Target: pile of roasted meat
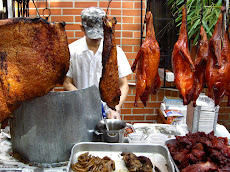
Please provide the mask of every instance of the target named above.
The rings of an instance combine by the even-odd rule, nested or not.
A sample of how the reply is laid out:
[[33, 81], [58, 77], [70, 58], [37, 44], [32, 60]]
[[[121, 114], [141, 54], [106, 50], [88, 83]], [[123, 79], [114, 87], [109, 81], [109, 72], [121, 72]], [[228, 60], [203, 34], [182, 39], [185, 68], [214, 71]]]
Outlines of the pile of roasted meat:
[[74, 164], [71, 164], [71, 167], [73, 171], [78, 172], [100, 172], [111, 172], [115, 170], [115, 165], [114, 161], [110, 159], [110, 158], [106, 156], [101, 159], [101, 158], [90, 155], [89, 152], [85, 152], [87, 153], [81, 154], [78, 158], [78, 162]]
[[175, 78], [175, 82], [176, 86], [180, 93], [183, 100], [184, 105], [188, 104], [192, 101], [194, 101], [194, 106], [197, 98], [201, 92], [206, 82], [209, 92], [208, 96], [215, 100], [215, 105], [219, 105], [222, 100], [223, 100], [224, 96], [228, 96], [229, 99], [228, 104], [230, 104], [230, 45], [227, 31], [224, 26], [223, 19], [225, 8], [221, 7], [221, 11], [212, 36], [209, 41], [202, 25], [200, 31], [200, 39], [198, 47], [198, 51], [196, 56], [195, 65], [192, 60], [188, 47], [188, 42], [186, 26], [186, 10], [183, 6], [183, 13], [182, 22], [180, 30], [180, 35], [174, 47], [172, 55], [172, 65]]
[[50, 23], [41, 18], [12, 18], [10, 19], [0, 20], [0, 55], [1, 59], [0, 80], [0, 122], [7, 118], [15, 109], [19, 107], [22, 102], [44, 95], [54, 88], [57, 83], [62, 84], [64, 78], [69, 67], [69, 60], [70, 56], [68, 46], [67, 38], [64, 27], [66, 23]]
[[167, 145], [174, 161], [181, 172], [215, 172], [225, 172], [229, 171], [230, 167], [230, 146], [228, 146], [228, 138], [216, 137], [213, 132], [206, 134], [202, 132], [192, 134], [190, 133], [185, 136], [176, 136], [176, 140]]

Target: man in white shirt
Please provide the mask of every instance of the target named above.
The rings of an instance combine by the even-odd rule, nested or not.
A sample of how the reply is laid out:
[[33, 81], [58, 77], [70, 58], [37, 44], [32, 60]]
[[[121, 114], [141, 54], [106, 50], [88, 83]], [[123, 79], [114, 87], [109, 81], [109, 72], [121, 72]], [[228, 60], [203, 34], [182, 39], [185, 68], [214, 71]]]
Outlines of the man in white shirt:
[[[68, 91], [86, 88], [93, 85], [99, 86], [100, 78], [102, 74], [102, 61], [103, 39], [103, 26], [102, 19], [106, 14], [102, 9], [95, 7], [91, 7], [82, 11], [81, 15], [82, 21], [81, 28], [85, 35], [84, 37], [74, 42], [69, 45], [70, 55], [70, 63], [69, 70], [66, 75], [66, 77], [63, 84], [63, 88]], [[129, 88], [127, 78], [128, 75], [132, 73], [130, 66], [124, 52], [121, 48], [117, 46], [117, 56], [119, 79], [119, 83], [121, 92], [120, 103], [115, 107], [116, 111], [110, 109], [103, 101], [103, 104], [107, 118], [112, 119], [120, 119], [120, 113], [121, 107], [125, 100], [127, 96]]]

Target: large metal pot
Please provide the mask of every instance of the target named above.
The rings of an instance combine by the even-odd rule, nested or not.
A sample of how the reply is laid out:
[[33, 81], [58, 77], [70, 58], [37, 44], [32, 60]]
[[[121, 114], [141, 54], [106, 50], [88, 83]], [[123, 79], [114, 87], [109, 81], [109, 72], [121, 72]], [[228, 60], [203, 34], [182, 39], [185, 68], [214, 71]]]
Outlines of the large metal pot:
[[[102, 142], [117, 143], [123, 143], [124, 139], [124, 130], [126, 126], [126, 123], [124, 121], [116, 119], [104, 119], [100, 121], [99, 121], [96, 126], [95, 132], [96, 134], [101, 136], [101, 140]], [[106, 125], [107, 122], [107, 127]], [[108, 126], [108, 130], [107, 128]]]

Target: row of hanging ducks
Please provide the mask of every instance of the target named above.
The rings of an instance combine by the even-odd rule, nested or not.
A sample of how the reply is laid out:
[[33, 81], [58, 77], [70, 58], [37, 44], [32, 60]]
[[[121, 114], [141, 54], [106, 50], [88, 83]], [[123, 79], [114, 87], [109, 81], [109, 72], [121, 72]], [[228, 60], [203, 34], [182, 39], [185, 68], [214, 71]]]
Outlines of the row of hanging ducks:
[[[174, 46], [172, 54], [172, 66], [175, 78], [174, 81], [177, 89], [178, 89], [184, 105], [188, 105], [192, 100], [195, 107], [196, 105], [196, 100], [206, 84], [209, 91], [208, 96], [212, 98], [215, 102], [215, 105], [219, 105], [225, 96], [228, 96], [228, 105], [230, 105], [230, 45], [227, 30], [224, 29], [223, 14], [225, 10], [225, 6], [221, 8], [221, 12], [218, 18], [212, 37], [208, 40], [206, 33], [202, 25], [200, 28], [200, 39], [195, 62], [192, 60], [188, 46], [188, 40], [186, 24], [186, 8], [182, 7], [182, 23], [180, 29], [180, 34], [178, 39]], [[155, 37], [155, 33], [153, 25], [152, 15], [150, 11], [146, 15], [146, 36], [145, 40], [141, 46], [140, 49], [132, 66], [132, 71], [134, 72], [137, 65], [136, 78], [136, 94], [135, 103], [136, 107], [139, 97], [144, 105], [146, 106], [150, 94], [155, 94], [160, 87], [160, 80], [158, 70], [160, 59], [160, 50], [159, 45]]]

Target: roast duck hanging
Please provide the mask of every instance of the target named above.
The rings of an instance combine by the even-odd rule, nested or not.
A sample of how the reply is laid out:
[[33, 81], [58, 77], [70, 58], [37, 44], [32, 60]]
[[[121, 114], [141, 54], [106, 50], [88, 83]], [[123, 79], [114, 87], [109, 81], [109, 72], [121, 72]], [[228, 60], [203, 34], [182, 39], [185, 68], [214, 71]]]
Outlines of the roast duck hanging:
[[215, 105], [219, 105], [222, 100], [223, 100], [224, 96], [228, 96], [228, 104], [230, 104], [230, 72], [230, 45], [228, 37], [227, 31], [224, 26], [223, 19], [223, 13], [226, 9], [222, 6], [221, 11], [221, 12], [218, 18], [218, 20], [215, 26], [214, 32], [212, 36], [209, 41], [209, 51], [207, 64], [206, 71], [206, 80], [209, 92], [209, 97], [213, 98], [215, 102]]
[[116, 105], [119, 104], [121, 93], [119, 86], [119, 76], [118, 71], [117, 56], [117, 52], [115, 40], [115, 24], [117, 23], [116, 18], [108, 19], [107, 16], [103, 18], [104, 39], [103, 43], [102, 62], [103, 69], [102, 72], [102, 77], [100, 78], [99, 87], [100, 92], [102, 101], [106, 102], [109, 107], [114, 110]]
[[139, 98], [139, 96], [145, 107], [147, 104], [147, 102], [149, 98], [150, 94], [155, 94], [160, 87], [160, 78], [158, 72], [158, 68], [160, 60], [160, 50], [159, 45], [155, 37], [155, 33], [153, 25], [153, 17], [151, 11], [147, 12], [145, 20], [146, 20], [146, 37], [144, 42], [141, 46], [139, 51], [133, 64], [131, 68], [134, 73], [135, 70], [137, 65], [136, 78], [136, 94], [135, 101], [134, 105], [137, 106], [137, 103]]
[[64, 23], [50, 23], [41, 18], [14, 18], [10, 19], [0, 20], [0, 54], [1, 58], [0, 83], [0, 122], [9, 117], [14, 110], [19, 107], [22, 102], [44, 95], [54, 88], [57, 83], [62, 84], [66, 73], [69, 67], [69, 60], [70, 56], [68, 47], [67, 38], [64, 27]]
[[188, 39], [186, 25], [186, 10], [184, 6], [182, 9], [182, 23], [180, 29], [180, 34], [177, 42], [175, 43], [172, 55], [172, 66], [174, 74], [174, 81], [177, 88], [178, 89], [183, 100], [183, 104], [186, 105], [190, 103], [193, 98], [194, 88], [194, 73], [195, 67], [191, 58], [191, 57], [188, 46]]

